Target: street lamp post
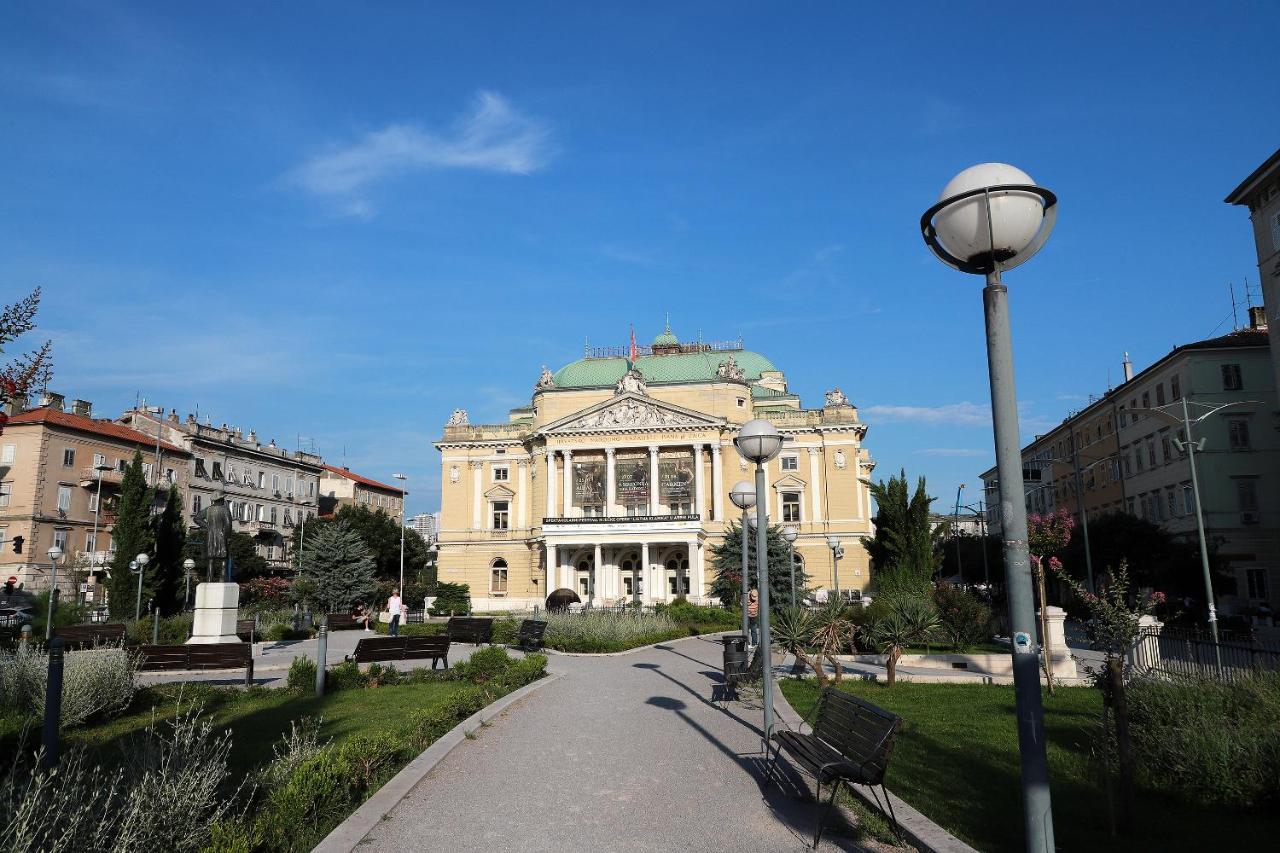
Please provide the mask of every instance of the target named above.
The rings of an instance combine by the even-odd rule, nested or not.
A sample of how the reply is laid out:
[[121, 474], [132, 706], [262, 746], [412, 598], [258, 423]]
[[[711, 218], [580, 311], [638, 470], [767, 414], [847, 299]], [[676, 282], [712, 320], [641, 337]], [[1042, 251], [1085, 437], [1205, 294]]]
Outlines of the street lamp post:
[[783, 539], [788, 543], [789, 556], [791, 598], [791, 607], [795, 608], [796, 602], [795, 568], [794, 555], [794, 543], [798, 536], [798, 531], [793, 526], [788, 526], [783, 529], [782, 534]]
[[744, 460], [755, 463], [756, 531], [757, 565], [758, 569], [760, 653], [762, 654], [762, 696], [764, 707], [763, 721], [764, 747], [767, 754], [773, 723], [773, 689], [769, 611], [770, 605], [769, 597], [770, 587], [767, 538], [768, 526], [764, 497], [766, 493], [764, 464], [776, 457], [782, 448], [783, 438], [772, 423], [763, 419], [753, 419], [742, 426], [734, 443]]
[[93, 549], [90, 553], [90, 564], [89, 579], [94, 575], [93, 567], [98, 559], [99, 547], [98, 538], [101, 503], [102, 476], [105, 471], [113, 469], [104, 463], [93, 466], [97, 474], [97, 479], [94, 509], [93, 540]]
[[920, 225], [925, 243], [942, 262], [962, 272], [985, 275], [984, 302], [989, 376], [1002, 517], [1006, 578], [1013, 636], [1012, 651], [1021, 765], [1026, 846], [1029, 853], [1051, 853], [1055, 848], [1037, 651], [1033, 589], [1027, 547], [1028, 533], [1023, 481], [1007, 292], [999, 274], [1026, 261], [1044, 245], [1056, 221], [1057, 199], [1053, 193], [1035, 185], [1029, 175], [1007, 164], [987, 163], [965, 169], [948, 183], [937, 202], [922, 215]]
[[747, 611], [749, 600], [748, 522], [748, 510], [756, 504], [756, 494], [754, 485], [748, 481], [739, 481], [730, 492], [731, 503], [742, 510], [741, 527], [741, 560], [742, 564], [741, 585], [742, 628], [744, 640], [750, 637]]
[[834, 590], [837, 600], [842, 600], [838, 576], [838, 565], [839, 561], [844, 555], [844, 549], [839, 539], [835, 535], [827, 537], [827, 543], [832, 552], [833, 558], [833, 580]]
[[58, 561], [63, 557], [63, 550], [55, 544], [48, 551], [48, 556], [51, 562], [52, 571], [48, 605], [48, 612], [46, 628], [46, 642], [51, 639], [54, 620], [54, 603], [57, 593], [57, 571]]
[[961, 495], [966, 484], [961, 483], [957, 490], [954, 518], [955, 527], [954, 538], [956, 547], [957, 573], [963, 585], [963, 575], [960, 538], [959, 521], [959, 514]]
[[136, 556], [135, 560], [130, 563], [130, 569], [138, 574], [138, 583], [135, 613], [135, 620], [140, 619], [141, 609], [141, 602], [143, 579], [145, 572], [145, 567], [151, 558], [146, 553], [141, 553]]
[[405, 498], [406, 493], [404, 484], [408, 477], [401, 473], [396, 473], [392, 476], [401, 482], [400, 530], [401, 535], [400, 550], [399, 595], [404, 596], [404, 561], [405, 539], [405, 514], [404, 510]]
[[184, 602], [183, 611], [187, 609], [189, 602], [190, 582], [191, 574], [195, 566], [195, 562], [193, 558], [188, 558], [183, 561], [184, 573]]

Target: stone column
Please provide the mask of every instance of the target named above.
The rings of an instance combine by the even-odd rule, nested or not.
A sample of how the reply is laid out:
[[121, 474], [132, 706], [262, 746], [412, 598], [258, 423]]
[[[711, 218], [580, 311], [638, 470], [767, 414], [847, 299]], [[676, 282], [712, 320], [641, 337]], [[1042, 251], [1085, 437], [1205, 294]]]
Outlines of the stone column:
[[823, 520], [821, 496], [823, 492], [823, 487], [820, 468], [820, 461], [821, 453], [819, 448], [808, 448], [808, 452], [810, 467], [810, 480], [809, 489], [811, 496], [811, 506], [810, 521], [819, 522]]
[[640, 578], [643, 578], [644, 590], [642, 601], [653, 598], [653, 591], [651, 582], [652, 578], [652, 568], [650, 564], [650, 557], [649, 546], [646, 541], [641, 544], [641, 566], [638, 574]]
[[602, 556], [602, 547], [598, 542], [594, 547], [594, 554], [592, 578], [589, 582], [589, 589], [594, 588], [596, 603], [599, 603], [602, 594], [600, 581], [602, 576], [603, 565]]
[[1073, 659], [1067, 646], [1065, 634], [1065, 623], [1066, 613], [1064, 609], [1050, 605], [1042, 610], [1047, 626], [1047, 644], [1041, 639], [1046, 648], [1047, 659], [1055, 677], [1065, 677], [1074, 678], [1077, 674]]
[[704, 594], [704, 555], [698, 539], [694, 539], [689, 546], [691, 578], [690, 596], [699, 604]]
[[705, 501], [704, 478], [703, 465], [702, 446], [700, 443], [693, 446], [693, 457], [695, 473], [693, 508], [696, 514], [703, 518], [706, 512]]
[[572, 459], [572, 450], [566, 449], [562, 451], [564, 461], [562, 491], [563, 515], [567, 518], [573, 516], [573, 482]]
[[711, 445], [712, 465], [712, 481], [711, 520], [721, 521], [723, 502], [725, 495], [721, 457], [721, 449], [718, 440]]
[[606, 448], [607, 477], [604, 515], [610, 516], [615, 514], [616, 494], [616, 467], [615, 450], [613, 447]]
[[545, 544], [545, 588], [543, 594], [544, 599], [558, 587], [557, 580], [557, 574], [559, 559], [558, 548], [549, 544]]
[[555, 486], [556, 482], [555, 461], [555, 451], [551, 449], [546, 449], [546, 476], [547, 484], [546, 505], [544, 513], [545, 517], [554, 517], [556, 514], [556, 503]]
[[478, 461], [471, 461], [470, 465], [472, 472], [473, 506], [473, 512], [472, 527], [474, 531], [484, 529], [482, 514], [482, 475], [483, 463]]
[[658, 456], [659, 448], [655, 445], [649, 445], [650, 463], [650, 503], [649, 514], [654, 515], [658, 515], [659, 499], [659, 469]]
[[528, 476], [529, 472], [527, 460], [522, 459], [517, 461], [519, 475], [517, 488], [518, 522], [519, 528], [524, 529], [529, 528], [528, 497], [529, 492], [528, 485]]

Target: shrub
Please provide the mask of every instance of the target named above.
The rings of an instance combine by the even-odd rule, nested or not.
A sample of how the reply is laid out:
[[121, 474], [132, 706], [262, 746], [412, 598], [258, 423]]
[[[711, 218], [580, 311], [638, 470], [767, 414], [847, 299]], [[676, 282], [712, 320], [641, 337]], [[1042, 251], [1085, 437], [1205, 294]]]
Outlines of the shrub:
[[684, 598], [678, 598], [669, 604], [659, 603], [656, 607], [656, 612], [666, 615], [677, 622], [721, 626], [728, 628], [740, 626], [741, 616], [741, 609], [697, 605], [690, 603]]
[[376, 687], [386, 685], [392, 686], [402, 683], [404, 676], [394, 665], [384, 665], [377, 663], [372, 663], [362, 679], [362, 687]]
[[372, 787], [388, 769], [396, 765], [400, 757], [402, 746], [401, 740], [391, 733], [384, 732], [358, 733], [343, 743], [338, 751], [339, 759], [353, 768], [360, 783], [366, 788]]
[[934, 602], [938, 612], [940, 625], [938, 633], [949, 641], [955, 651], [960, 652], [975, 644], [989, 640], [995, 631], [991, 609], [970, 592], [944, 583], [939, 585], [934, 591]]
[[280, 737], [280, 742], [273, 746], [273, 759], [259, 772], [259, 780], [264, 788], [271, 789], [285, 783], [302, 763], [323, 751], [328, 743], [321, 744], [319, 738], [319, 730], [323, 720], [317, 717], [303, 717], [290, 722], [290, 735]]
[[459, 663], [454, 666], [454, 677], [470, 680], [476, 683], [481, 683], [493, 680], [506, 671], [512, 661], [505, 648], [498, 646], [490, 646], [475, 651], [468, 660]]
[[314, 689], [317, 675], [317, 666], [316, 662], [306, 657], [294, 657], [289, 670], [286, 684], [288, 689], [308, 692]]
[[469, 585], [441, 582], [436, 587], [436, 599], [431, 608], [431, 614], [437, 616], [457, 615], [470, 613], [471, 607]]
[[[168, 617], [161, 617], [158, 638], [159, 645], [182, 645], [190, 636], [193, 618], [192, 614], [183, 613]], [[154, 620], [152, 614], [126, 623], [126, 639], [129, 644], [151, 644], [153, 639], [153, 628]]]
[[676, 638], [685, 634], [670, 616], [662, 613], [647, 613], [600, 611], [583, 611], [579, 612], [550, 612], [546, 614], [547, 627], [543, 641], [548, 647], [571, 652], [615, 652]]
[[254, 848], [276, 851], [307, 851], [313, 846], [312, 832], [318, 827], [330, 826], [347, 815], [352, 797], [355, 780], [352, 767], [336, 755], [330, 747], [302, 760], [282, 784], [268, 792], [253, 821], [250, 837]]
[[[87, 620], [87, 613], [85, 608], [64, 596], [59, 595], [54, 614], [54, 628], [67, 627], [77, 625]], [[32, 605], [33, 609], [31, 626], [32, 625], [32, 637], [44, 637], [48, 619], [49, 591], [45, 590], [35, 595]]]
[[[60, 723], [64, 727], [76, 726], [96, 717], [110, 717], [123, 712], [130, 704], [136, 690], [135, 679], [137, 663], [132, 653], [122, 648], [107, 646], [68, 652], [64, 655], [63, 688]], [[12, 653], [0, 653], [0, 704], [21, 713], [42, 718], [44, 713], [48, 668], [48, 654], [29, 646]]]
[[514, 645], [518, 639], [520, 620], [505, 618], [500, 619], [495, 619], [493, 626], [493, 642], [502, 645]]
[[408, 737], [415, 748], [424, 748], [452, 729], [460, 722], [486, 706], [491, 700], [489, 694], [480, 686], [470, 686], [459, 690], [435, 708], [417, 711], [410, 714], [407, 724]]
[[360, 672], [358, 665], [353, 660], [346, 660], [329, 668], [326, 677], [326, 691], [334, 691], [348, 689], [357, 689], [365, 686], [365, 679], [364, 674]]
[[1143, 679], [1133, 681], [1126, 692], [1129, 707], [1130, 729], [1139, 772], [1149, 785], [1175, 793], [1197, 802], [1233, 807], [1245, 806], [1260, 807], [1280, 800], [1280, 674], [1272, 673], [1230, 684], [1188, 679], [1165, 680]]

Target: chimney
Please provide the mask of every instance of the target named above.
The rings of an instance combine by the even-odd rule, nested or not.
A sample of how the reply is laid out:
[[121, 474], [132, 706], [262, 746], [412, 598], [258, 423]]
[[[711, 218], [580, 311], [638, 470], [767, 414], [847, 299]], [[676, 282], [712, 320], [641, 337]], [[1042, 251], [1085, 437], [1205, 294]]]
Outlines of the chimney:
[[65, 395], [46, 391], [40, 402], [41, 405], [62, 412], [65, 401]]
[[28, 399], [26, 395], [16, 393], [6, 401], [3, 408], [4, 413], [11, 417], [22, 413], [27, 407]]
[[71, 410], [73, 414], [86, 417], [92, 417], [92, 405], [90, 401], [79, 399], [72, 400]]
[[1250, 328], [1261, 331], [1269, 329], [1264, 307], [1260, 306], [1252, 306], [1248, 308], [1249, 316]]
[[1124, 382], [1128, 382], [1132, 380], [1134, 375], [1132, 362], [1130, 360], [1127, 350], [1124, 354], [1124, 359], [1122, 365], [1123, 370]]

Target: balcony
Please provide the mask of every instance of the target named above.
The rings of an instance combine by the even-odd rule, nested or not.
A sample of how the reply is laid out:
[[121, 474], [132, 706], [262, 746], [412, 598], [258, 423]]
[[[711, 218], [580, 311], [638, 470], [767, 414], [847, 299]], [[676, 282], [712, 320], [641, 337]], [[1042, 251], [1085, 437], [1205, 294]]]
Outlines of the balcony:
[[[99, 472], [90, 465], [81, 469], [79, 475], [79, 485], [88, 488], [96, 488], [98, 480]], [[101, 472], [101, 480], [104, 487], [111, 486], [119, 487], [122, 482], [124, 473], [115, 468], [111, 468]]]

